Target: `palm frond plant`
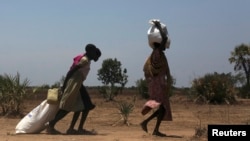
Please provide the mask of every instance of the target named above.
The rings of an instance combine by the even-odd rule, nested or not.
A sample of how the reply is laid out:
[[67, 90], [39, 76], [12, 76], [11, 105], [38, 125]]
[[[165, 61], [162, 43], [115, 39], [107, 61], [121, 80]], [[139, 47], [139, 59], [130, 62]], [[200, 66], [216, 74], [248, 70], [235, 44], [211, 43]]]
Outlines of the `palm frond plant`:
[[22, 81], [21, 81], [19, 72], [15, 76], [4, 74], [6, 75], [1, 76], [1, 81], [0, 94], [0, 98], [2, 110], [3, 115], [12, 114], [20, 114], [21, 107], [24, 101], [24, 99], [28, 96], [28, 92], [27, 94], [26, 90], [29, 84], [29, 80], [27, 78]]
[[[128, 127], [130, 124], [128, 121], [130, 115], [133, 111], [135, 106], [136, 96], [135, 97], [134, 95], [133, 100], [132, 102], [122, 100], [117, 102], [118, 104], [118, 108], [117, 106], [120, 116], [121, 114], [121, 118], [118, 122], [122, 120], [124, 125], [125, 123]], [[116, 124], [117, 123], [113, 124], [116, 125]]]

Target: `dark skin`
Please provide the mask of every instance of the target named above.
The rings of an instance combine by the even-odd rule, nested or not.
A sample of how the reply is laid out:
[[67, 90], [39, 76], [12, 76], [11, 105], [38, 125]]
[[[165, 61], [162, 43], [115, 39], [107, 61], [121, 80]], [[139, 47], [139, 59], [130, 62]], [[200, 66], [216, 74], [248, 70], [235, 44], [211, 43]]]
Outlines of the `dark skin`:
[[[87, 103], [85, 102], [90, 102], [89, 106], [90, 105], [91, 105], [90, 108], [87, 109], [86, 106], [87, 108], [86, 104], [85, 107], [85, 109], [81, 111], [75, 112], [72, 119], [69, 129], [67, 131], [68, 134], [93, 134], [93, 133], [84, 129], [83, 130], [83, 126], [87, 118], [89, 111], [93, 109], [94, 107], [95, 106], [91, 103], [90, 99], [90, 98], [86, 89], [82, 84], [82, 86], [80, 90], [81, 95], [83, 102], [85, 99], [84, 105], [85, 104]], [[95, 61], [95, 62], [98, 61], [99, 58], [101, 54], [97, 51], [98, 52], [91, 52], [86, 54], [88, 58]], [[73, 129], [75, 128], [74, 127], [79, 117], [81, 112], [82, 112], [82, 114], [81, 119], [79, 124], [78, 129], [77, 131]], [[86, 99], [87, 99], [89, 100], [86, 101]]]
[[[168, 39], [166, 35], [167, 34], [164, 34], [163, 30], [162, 30], [160, 22], [156, 21], [154, 21], [155, 26], [159, 29], [162, 39], [162, 40], [161, 44], [157, 43], [156, 43], [153, 45], [157, 48], [159, 48], [163, 51], [165, 51], [166, 47], [165, 49], [165, 45]], [[169, 91], [171, 87], [171, 80], [172, 82], [171, 77], [170, 70], [168, 64], [168, 62], [166, 68], [167, 83], [167, 91]]]
[[[156, 124], [154, 129], [153, 134], [154, 135], [162, 137], [164, 137], [167, 135], [160, 132], [159, 133], [159, 128], [162, 121], [164, 117], [165, 113], [165, 109], [163, 105], [160, 105], [158, 109], [150, 116], [140, 124], [142, 128], [145, 132], [148, 132], [147, 126], [148, 122], [152, 120], [152, 119], [156, 117], [157, 119]], [[154, 43], [154, 50], [158, 50], [163, 51], [165, 50], [165, 45], [167, 41], [166, 33], [165, 35], [162, 29], [160, 22], [156, 21], [154, 21], [155, 26], [158, 28], [162, 37], [162, 42], [160, 43]], [[171, 86], [171, 77], [169, 67], [167, 62], [166, 70], [167, 82], [167, 91], [169, 91]]]
[[[95, 108], [95, 104], [94, 106], [91, 101], [88, 93], [85, 87], [82, 85], [81, 89], [80, 87], [80, 92], [83, 103], [84, 103], [85, 109], [81, 111], [75, 112], [72, 119], [71, 124], [68, 130], [67, 129], [67, 134], [90, 134], [93, 133], [88, 131], [84, 129], [83, 130], [83, 126], [87, 118], [88, 114], [90, 111], [91, 110]], [[74, 127], [79, 117], [81, 112], [82, 112], [82, 114], [80, 122], [78, 128], [78, 130], [75, 130]]]
[[157, 43], [154, 44], [155, 47], [159, 47], [160, 49], [164, 51], [165, 49], [165, 45], [167, 41], [167, 37], [165, 33], [164, 35], [164, 33], [161, 26], [160, 22], [156, 21], [154, 21], [155, 26], [159, 29], [162, 39], [162, 40], [161, 44]]
[[[101, 55], [99, 48], [97, 52], [97, 50], [91, 50], [87, 52], [86, 53], [87, 58], [88, 57], [90, 61], [93, 60], [96, 62], [97, 60], [98, 62], [98, 60]], [[76, 66], [72, 68], [67, 74], [65, 80], [67, 80], [71, 77], [74, 72], [80, 68], [80, 66]], [[64, 90], [66, 84], [63, 84], [62, 89]]]
[[[54, 127], [57, 122], [66, 116], [66, 115], [70, 112], [62, 109], [59, 109], [55, 117], [52, 121], [50, 121], [48, 126], [47, 128], [47, 132], [50, 134], [60, 134], [60, 132], [56, 130], [55, 129]], [[101, 53], [99, 49], [88, 49], [86, 53], [86, 55], [89, 59], [90, 60], [94, 60], [96, 62], [99, 58], [101, 55]], [[74, 67], [68, 72], [63, 85], [62, 87], [62, 91], [64, 91], [64, 88], [65, 90], [67, 80], [71, 77], [74, 72], [78, 70], [79, 67], [80, 69], [80, 66], [76, 66]], [[83, 124], [86, 119], [86, 118], [82, 118], [82, 120], [80, 124], [80, 125], [84, 125]], [[77, 120], [78, 116], [76, 119]], [[87, 115], [85, 116], [87, 117]]]

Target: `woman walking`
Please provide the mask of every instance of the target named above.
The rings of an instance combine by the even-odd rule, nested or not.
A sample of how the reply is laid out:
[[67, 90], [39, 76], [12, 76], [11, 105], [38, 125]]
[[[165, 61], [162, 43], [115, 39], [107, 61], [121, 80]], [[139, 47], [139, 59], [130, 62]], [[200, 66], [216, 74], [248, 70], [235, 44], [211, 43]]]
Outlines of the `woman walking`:
[[54, 127], [58, 121], [65, 117], [69, 112], [76, 112], [81, 111], [85, 108], [80, 93], [80, 89], [84, 80], [86, 79], [90, 69], [91, 60], [97, 61], [101, 55], [100, 51], [96, 46], [92, 44], [88, 44], [85, 48], [86, 52], [86, 55], [80, 58], [80, 61], [72, 68], [70, 70], [67, 74], [66, 78], [65, 79], [66, 83], [63, 87], [63, 93], [59, 106], [59, 110], [53, 120], [49, 122], [47, 129], [47, 133], [50, 134], [59, 134], [61, 133], [54, 128]]
[[[80, 90], [81, 99], [82, 99], [84, 105], [84, 109], [81, 111], [74, 112], [74, 113], [70, 126], [67, 131], [66, 133], [69, 134], [85, 134], [92, 135], [97, 134], [91, 131], [85, 130], [83, 127], [89, 113], [89, 112], [95, 108], [95, 106], [92, 102], [88, 92], [85, 86], [82, 83]], [[81, 54], [75, 57], [74, 57], [72, 66], [71, 66], [70, 70], [72, 69], [78, 64], [82, 57], [83, 57], [87, 54]], [[74, 127], [81, 113], [81, 119], [78, 128], [78, 130], [75, 130]], [[99, 49], [97, 49], [97, 56], [101, 56], [101, 53]]]
[[[170, 41], [164, 32], [161, 26], [160, 22], [155, 20], [153, 23], [159, 30], [161, 35], [162, 39], [161, 43], [158, 43], [154, 42], [152, 46], [153, 51], [146, 61], [144, 65], [144, 75], [148, 85], [148, 89], [150, 97], [148, 101], [145, 104], [142, 109], [142, 115], [146, 115], [151, 109], [158, 108], [157, 110], [140, 124], [142, 128], [145, 132], [148, 132], [147, 125], [153, 118], [157, 118], [157, 121], [154, 130], [152, 134], [158, 136], [163, 137], [167, 135], [159, 131], [160, 125], [163, 120], [170, 121], [172, 121], [172, 116], [171, 109], [169, 101], [169, 94], [168, 96], [171, 86], [171, 82], [172, 82], [169, 68], [167, 59], [164, 53], [164, 51], [166, 48], [166, 42], [169, 46], [170, 42]], [[167, 85], [166, 82], [166, 76], [167, 78]]]

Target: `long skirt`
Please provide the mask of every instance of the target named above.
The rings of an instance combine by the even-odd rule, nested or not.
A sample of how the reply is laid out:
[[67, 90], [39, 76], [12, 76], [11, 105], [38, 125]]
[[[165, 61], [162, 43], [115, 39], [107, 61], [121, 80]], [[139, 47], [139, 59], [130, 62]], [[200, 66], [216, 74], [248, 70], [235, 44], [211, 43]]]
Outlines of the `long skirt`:
[[150, 97], [149, 99], [144, 105], [141, 112], [143, 114], [141, 115], [146, 115], [147, 113], [153, 109], [157, 109], [162, 104], [165, 109], [165, 114], [163, 120], [168, 121], [172, 121], [172, 115], [170, 103], [169, 98], [167, 91], [164, 77], [158, 76], [160, 77], [154, 77], [154, 78], [147, 81], [148, 83], [148, 89]]
[[67, 82], [66, 87], [62, 96], [60, 103], [59, 108], [67, 111], [71, 111], [75, 112], [78, 111], [82, 111], [84, 109], [84, 105], [80, 94], [80, 90], [83, 80], [83, 79], [82, 75], [80, 71], [76, 71], [69, 79]]
[[84, 110], [88, 110], [92, 109], [92, 108], [94, 105], [92, 102], [88, 92], [86, 89], [86, 88], [83, 84], [80, 89], [81, 96], [84, 106]]

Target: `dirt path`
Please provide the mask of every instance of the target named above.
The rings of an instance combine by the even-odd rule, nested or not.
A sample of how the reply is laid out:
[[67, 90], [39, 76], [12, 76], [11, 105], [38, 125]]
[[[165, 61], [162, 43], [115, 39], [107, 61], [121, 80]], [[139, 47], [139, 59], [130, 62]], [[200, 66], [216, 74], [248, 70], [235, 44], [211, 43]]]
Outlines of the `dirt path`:
[[[146, 100], [137, 100], [134, 111], [129, 117], [130, 126], [125, 126], [122, 122], [118, 122], [120, 118], [117, 108], [115, 107], [115, 103], [109, 102], [104, 102], [104, 100], [100, 98], [93, 98], [93, 100], [97, 106], [93, 111], [91, 111], [85, 125], [86, 129], [90, 130], [94, 129], [99, 134], [95, 135], [47, 135], [45, 131], [39, 134], [29, 134], [15, 135], [15, 127], [20, 120], [18, 119], [0, 117], [0, 141], [26, 141], [30, 140], [35, 141], [77, 141], [81, 140], [92, 141], [159, 141], [167, 140], [172, 141], [206, 141], [207, 139], [206, 135], [200, 138], [193, 138], [197, 129], [205, 127], [209, 124], [245, 124], [250, 122], [250, 104], [240, 104], [232, 106], [200, 105], [196, 105], [191, 102], [186, 101], [184, 97], [175, 97], [171, 99], [172, 112], [174, 121], [168, 122], [163, 122], [161, 126], [160, 130], [168, 135], [168, 137], [156, 137], [151, 135], [156, 120], [154, 120], [148, 124], [149, 133], [143, 132], [138, 124], [145, 118], [140, 113], [141, 107]], [[63, 133], [65, 133], [70, 123], [72, 116], [72, 112], [56, 124], [56, 128]], [[38, 101], [28, 105], [26, 111], [27, 113], [40, 103], [42, 100]]]

